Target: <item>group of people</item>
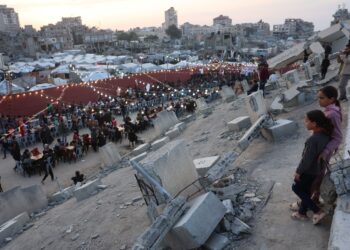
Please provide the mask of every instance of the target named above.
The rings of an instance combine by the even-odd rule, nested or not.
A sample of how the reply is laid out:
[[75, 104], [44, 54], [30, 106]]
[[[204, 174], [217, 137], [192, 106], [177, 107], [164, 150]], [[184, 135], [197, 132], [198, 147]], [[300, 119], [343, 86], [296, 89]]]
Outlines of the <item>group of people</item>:
[[319, 90], [318, 95], [319, 104], [325, 111], [313, 110], [306, 113], [304, 120], [304, 124], [306, 129], [312, 132], [312, 135], [306, 140], [305, 145], [300, 162], [294, 174], [294, 182], [292, 186], [292, 190], [301, 200], [290, 204], [290, 208], [293, 212], [291, 216], [295, 219], [300, 220], [309, 220], [307, 213], [310, 209], [313, 213], [312, 222], [317, 225], [327, 214], [321, 209], [320, 188], [322, 181], [328, 170], [327, 166], [331, 157], [335, 154], [342, 141], [342, 135], [341, 126], [342, 116], [340, 104], [338, 98], [338, 90], [332, 86], [326, 86]]

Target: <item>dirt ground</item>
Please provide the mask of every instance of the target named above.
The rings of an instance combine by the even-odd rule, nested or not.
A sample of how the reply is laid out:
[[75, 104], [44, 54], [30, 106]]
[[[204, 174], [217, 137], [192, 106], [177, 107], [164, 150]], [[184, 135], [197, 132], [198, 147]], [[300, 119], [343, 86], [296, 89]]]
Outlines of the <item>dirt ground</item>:
[[[46, 214], [34, 221], [34, 226], [26, 231], [3, 248], [7, 250], [38, 249], [92, 249], [130, 249], [138, 236], [146, 229], [150, 222], [146, 214], [146, 207], [142, 200], [130, 205], [131, 200], [141, 195], [136, 183], [133, 170], [129, 167], [112, 172], [101, 181], [108, 185], [107, 189], [81, 202], [77, 202], [74, 198], [49, 210]], [[253, 233], [245, 240], [240, 241], [236, 249], [294, 249], [301, 249], [318, 250], [327, 249], [331, 220], [329, 216], [320, 226], [313, 226], [310, 221], [304, 222], [293, 221], [290, 217], [289, 204], [297, 199], [291, 189], [295, 169], [300, 159], [305, 141], [309, 134], [303, 126], [303, 116], [308, 111], [319, 107], [315, 101], [313, 104], [295, 109], [277, 117], [295, 120], [299, 124], [298, 133], [278, 143], [269, 142], [261, 137], [257, 138], [239, 158], [234, 165], [247, 170], [252, 181], [257, 181], [263, 185], [268, 183], [275, 182], [270, 199], [267, 204], [250, 224], [253, 228]], [[176, 139], [185, 139], [190, 153], [195, 158], [219, 155], [232, 150], [236, 147], [240, 134], [226, 137], [227, 128], [226, 123], [239, 116], [247, 115], [243, 102], [225, 103], [218, 101], [212, 104], [215, 112], [206, 118], [198, 116], [196, 120], [188, 124], [186, 130]], [[69, 181], [75, 170], [79, 169], [85, 174], [91, 175], [97, 172], [100, 166], [99, 153], [90, 152], [83, 160], [75, 164], [59, 165], [55, 172], [61, 184], [70, 184]], [[23, 178], [12, 171], [13, 160], [0, 161], [0, 172], [3, 177], [3, 186], [7, 189], [17, 185], [27, 186], [40, 183], [40, 177]], [[48, 179], [44, 187], [46, 193], [50, 194], [57, 190], [57, 184]], [[125, 140], [123, 145], [119, 145], [122, 154], [128, 151]], [[266, 99], [268, 104], [272, 102], [274, 94], [269, 94]], [[343, 113], [348, 112], [345, 104]]]

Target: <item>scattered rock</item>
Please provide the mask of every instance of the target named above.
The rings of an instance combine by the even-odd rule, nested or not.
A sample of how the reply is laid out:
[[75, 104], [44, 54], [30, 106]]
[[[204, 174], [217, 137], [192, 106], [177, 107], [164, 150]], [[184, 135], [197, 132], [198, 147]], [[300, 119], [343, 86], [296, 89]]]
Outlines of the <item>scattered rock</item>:
[[6, 239], [5, 237], [5, 242], [7, 243], [13, 240], [12, 239], [11, 237], [7, 237]]
[[99, 234], [96, 234], [94, 235], [90, 238], [95, 239], [99, 237]]
[[252, 198], [256, 196], [255, 193], [245, 193], [244, 196], [244, 198]]
[[98, 185], [97, 187], [98, 189], [102, 189], [102, 190], [107, 188], [109, 186], [107, 185]]
[[103, 202], [100, 200], [98, 200], [97, 203], [98, 205], [102, 205]]
[[70, 238], [72, 239], [70, 240], [74, 241], [78, 239], [80, 235], [78, 233], [76, 234]]
[[128, 247], [126, 245], [122, 245], [120, 248], [120, 250], [124, 250]]
[[208, 141], [208, 137], [206, 136], [199, 138], [195, 140], [194, 139], [194, 143], [200, 143], [198, 142]]
[[38, 218], [46, 214], [45, 210], [44, 212], [39, 213], [34, 215], [35, 218]]
[[237, 235], [242, 234], [246, 234], [251, 233], [251, 228], [245, 223], [239, 219], [237, 218], [235, 218], [231, 226], [231, 230], [233, 234]]
[[28, 230], [30, 228], [35, 225], [33, 224], [35, 223], [29, 223], [27, 224], [23, 227], [24, 232], [25, 231]]
[[139, 197], [136, 197], [132, 199], [132, 203], [138, 202], [139, 201], [143, 199], [143, 197], [141, 196], [137, 196]]
[[64, 232], [68, 233], [71, 233], [73, 230], [73, 225], [70, 225], [66, 231]]

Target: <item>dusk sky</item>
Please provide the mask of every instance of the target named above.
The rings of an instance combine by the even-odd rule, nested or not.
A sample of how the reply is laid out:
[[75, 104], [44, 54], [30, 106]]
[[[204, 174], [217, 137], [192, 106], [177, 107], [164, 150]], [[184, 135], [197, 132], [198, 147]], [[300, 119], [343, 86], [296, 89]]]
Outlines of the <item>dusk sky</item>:
[[3, 2], [0, 0], [0, 5], [5, 4], [9, 7], [14, 8], [19, 15], [21, 27], [27, 24], [32, 24], [35, 28], [39, 28], [44, 25], [51, 23], [55, 23], [63, 17], [68, 17], [81, 16], [84, 24], [90, 27], [95, 26], [99, 28], [108, 28], [121, 30], [125, 30], [133, 27], [160, 26], [164, 19], [164, 11], [172, 6], [177, 10], [179, 24], [186, 22], [194, 24], [212, 24], [212, 19], [220, 14], [227, 15], [233, 20], [233, 24], [245, 22], [256, 22], [261, 19], [266, 22], [270, 23], [272, 29], [272, 24], [282, 24], [285, 18], [301, 18], [307, 21], [312, 21], [315, 25], [315, 30], [323, 29], [329, 26], [332, 16], [337, 9], [339, 4], [345, 1], [329, 0], [175, 0], [60, 0], [14, 0]]

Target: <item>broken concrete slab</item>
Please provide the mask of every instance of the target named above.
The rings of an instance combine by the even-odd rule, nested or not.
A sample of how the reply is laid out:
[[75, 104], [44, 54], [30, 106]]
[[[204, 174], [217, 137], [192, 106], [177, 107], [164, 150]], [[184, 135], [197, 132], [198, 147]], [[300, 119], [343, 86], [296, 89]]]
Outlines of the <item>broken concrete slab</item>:
[[251, 121], [249, 116], [240, 116], [242, 117], [238, 117], [231, 121], [227, 123], [229, 131], [240, 131], [244, 129], [248, 129], [251, 125]]
[[247, 234], [251, 233], [251, 228], [245, 223], [236, 217], [235, 217], [231, 225], [231, 230], [233, 234], [238, 235], [243, 234]]
[[18, 215], [12, 219], [6, 222], [0, 226], [0, 244], [4, 242], [6, 238], [14, 236], [17, 233], [21, 230], [22, 230], [24, 226], [30, 219], [27, 212], [25, 212]]
[[204, 247], [205, 249], [210, 250], [219, 250], [226, 249], [224, 248], [230, 244], [230, 241], [226, 236], [214, 233], [213, 233], [207, 241], [205, 242]]
[[213, 193], [209, 192], [198, 197], [191, 201], [191, 205], [189, 209], [179, 220], [175, 225], [172, 230], [172, 231], [179, 239], [186, 249], [190, 249], [199, 247], [205, 243], [208, 239], [225, 214], [226, 209], [221, 202]]
[[[192, 183], [198, 179], [198, 175], [197, 173], [191, 157], [187, 149], [185, 140], [175, 140], [168, 143], [156, 151], [150, 152], [147, 157], [140, 161], [140, 163], [148, 173], [158, 181], [171, 195], [175, 195], [179, 192], [184, 188]], [[189, 188], [184, 194], [193, 192], [194, 188]], [[163, 198], [157, 197], [161, 200]]]
[[231, 199], [225, 199], [227, 200], [223, 200], [222, 202], [226, 209], [226, 213], [224, 214], [234, 214], [234, 211]]
[[170, 141], [170, 138], [166, 136], [167, 137], [164, 137], [160, 139], [155, 141], [151, 144], [151, 148], [153, 151], [158, 149], [165, 145], [166, 144]]
[[262, 91], [257, 91], [249, 95], [245, 98], [245, 102], [251, 122], [252, 123], [256, 122], [259, 118], [260, 117], [266, 114], [267, 114], [267, 109], [265, 99], [264, 99]]
[[174, 111], [162, 111], [158, 113], [157, 112], [157, 116], [153, 121], [154, 128], [155, 132], [155, 135], [159, 136], [160, 135], [164, 133], [170, 128], [179, 123], [179, 121]]
[[297, 69], [293, 69], [295, 70], [291, 70], [283, 74], [282, 77], [284, 77], [286, 81], [287, 81], [293, 85], [294, 84], [298, 84], [300, 81], [299, 74]]
[[68, 199], [71, 197], [72, 197], [73, 193], [75, 187], [73, 186], [69, 186], [61, 191], [54, 193], [49, 199], [50, 202], [58, 202], [58, 203]]
[[119, 155], [118, 149], [115, 143], [112, 142], [108, 143], [100, 148], [100, 152], [101, 162], [103, 163], [104, 167], [111, 167], [115, 166], [120, 162], [121, 158], [120, 153]]
[[177, 124], [173, 127], [176, 128], [180, 131], [184, 131], [186, 128], [186, 123], [184, 122], [182, 122]]
[[144, 152], [130, 159], [130, 161], [134, 161], [138, 162], [145, 158], [147, 156], [147, 152]]
[[185, 123], [188, 123], [192, 121], [196, 120], [196, 115], [194, 114], [190, 114], [186, 116], [182, 118], [181, 117], [181, 121]]
[[200, 98], [196, 100], [197, 108], [196, 110], [199, 114], [208, 115], [212, 113], [213, 108], [209, 106], [208, 105], [203, 97]]
[[132, 155], [135, 156], [139, 155], [145, 152], [150, 149], [151, 145], [149, 143], [145, 143], [141, 145], [140, 145], [137, 147], [132, 151]]
[[234, 101], [236, 97], [236, 96], [232, 88], [233, 87], [230, 87], [226, 85], [224, 85], [223, 87], [222, 85], [221, 95], [224, 101], [228, 103]]
[[179, 129], [175, 127], [176, 128], [174, 128], [170, 130], [165, 133], [165, 136], [170, 137], [168, 138], [173, 139], [180, 135], [180, 133]]
[[270, 107], [270, 111], [274, 113], [275, 114], [279, 114], [283, 112], [284, 112], [284, 107], [282, 103], [281, 102], [282, 98], [279, 96], [277, 96], [272, 103]]
[[203, 177], [204, 176], [205, 176], [207, 172], [217, 161], [220, 157], [221, 156], [211, 156], [213, 157], [209, 157], [194, 159], [193, 162], [194, 164], [198, 174]]
[[[329, 250], [342, 250], [349, 249], [350, 243], [349, 231], [350, 225], [350, 213], [347, 213], [343, 211], [337, 206], [334, 212], [333, 218], [330, 235], [328, 247]], [[339, 204], [339, 202], [336, 203]]]
[[275, 123], [271, 126], [267, 128], [264, 128], [261, 130], [262, 134], [267, 140], [276, 142], [281, 140], [296, 133], [298, 127], [297, 126], [296, 122], [289, 120], [284, 119], [280, 119], [275, 121]]
[[85, 184], [81, 186], [76, 188], [73, 192], [74, 195], [77, 201], [80, 201], [85, 199], [91, 196], [100, 189], [97, 187], [100, 185], [102, 185], [102, 183], [100, 179], [96, 179], [91, 181], [90, 181]]
[[46, 208], [48, 204], [48, 200], [46, 194], [40, 185], [34, 185], [24, 188], [16, 187], [12, 189], [0, 193], [0, 224], [4, 223], [9, 220], [24, 212], [30, 213], [29, 214], [40, 211], [44, 208]]

